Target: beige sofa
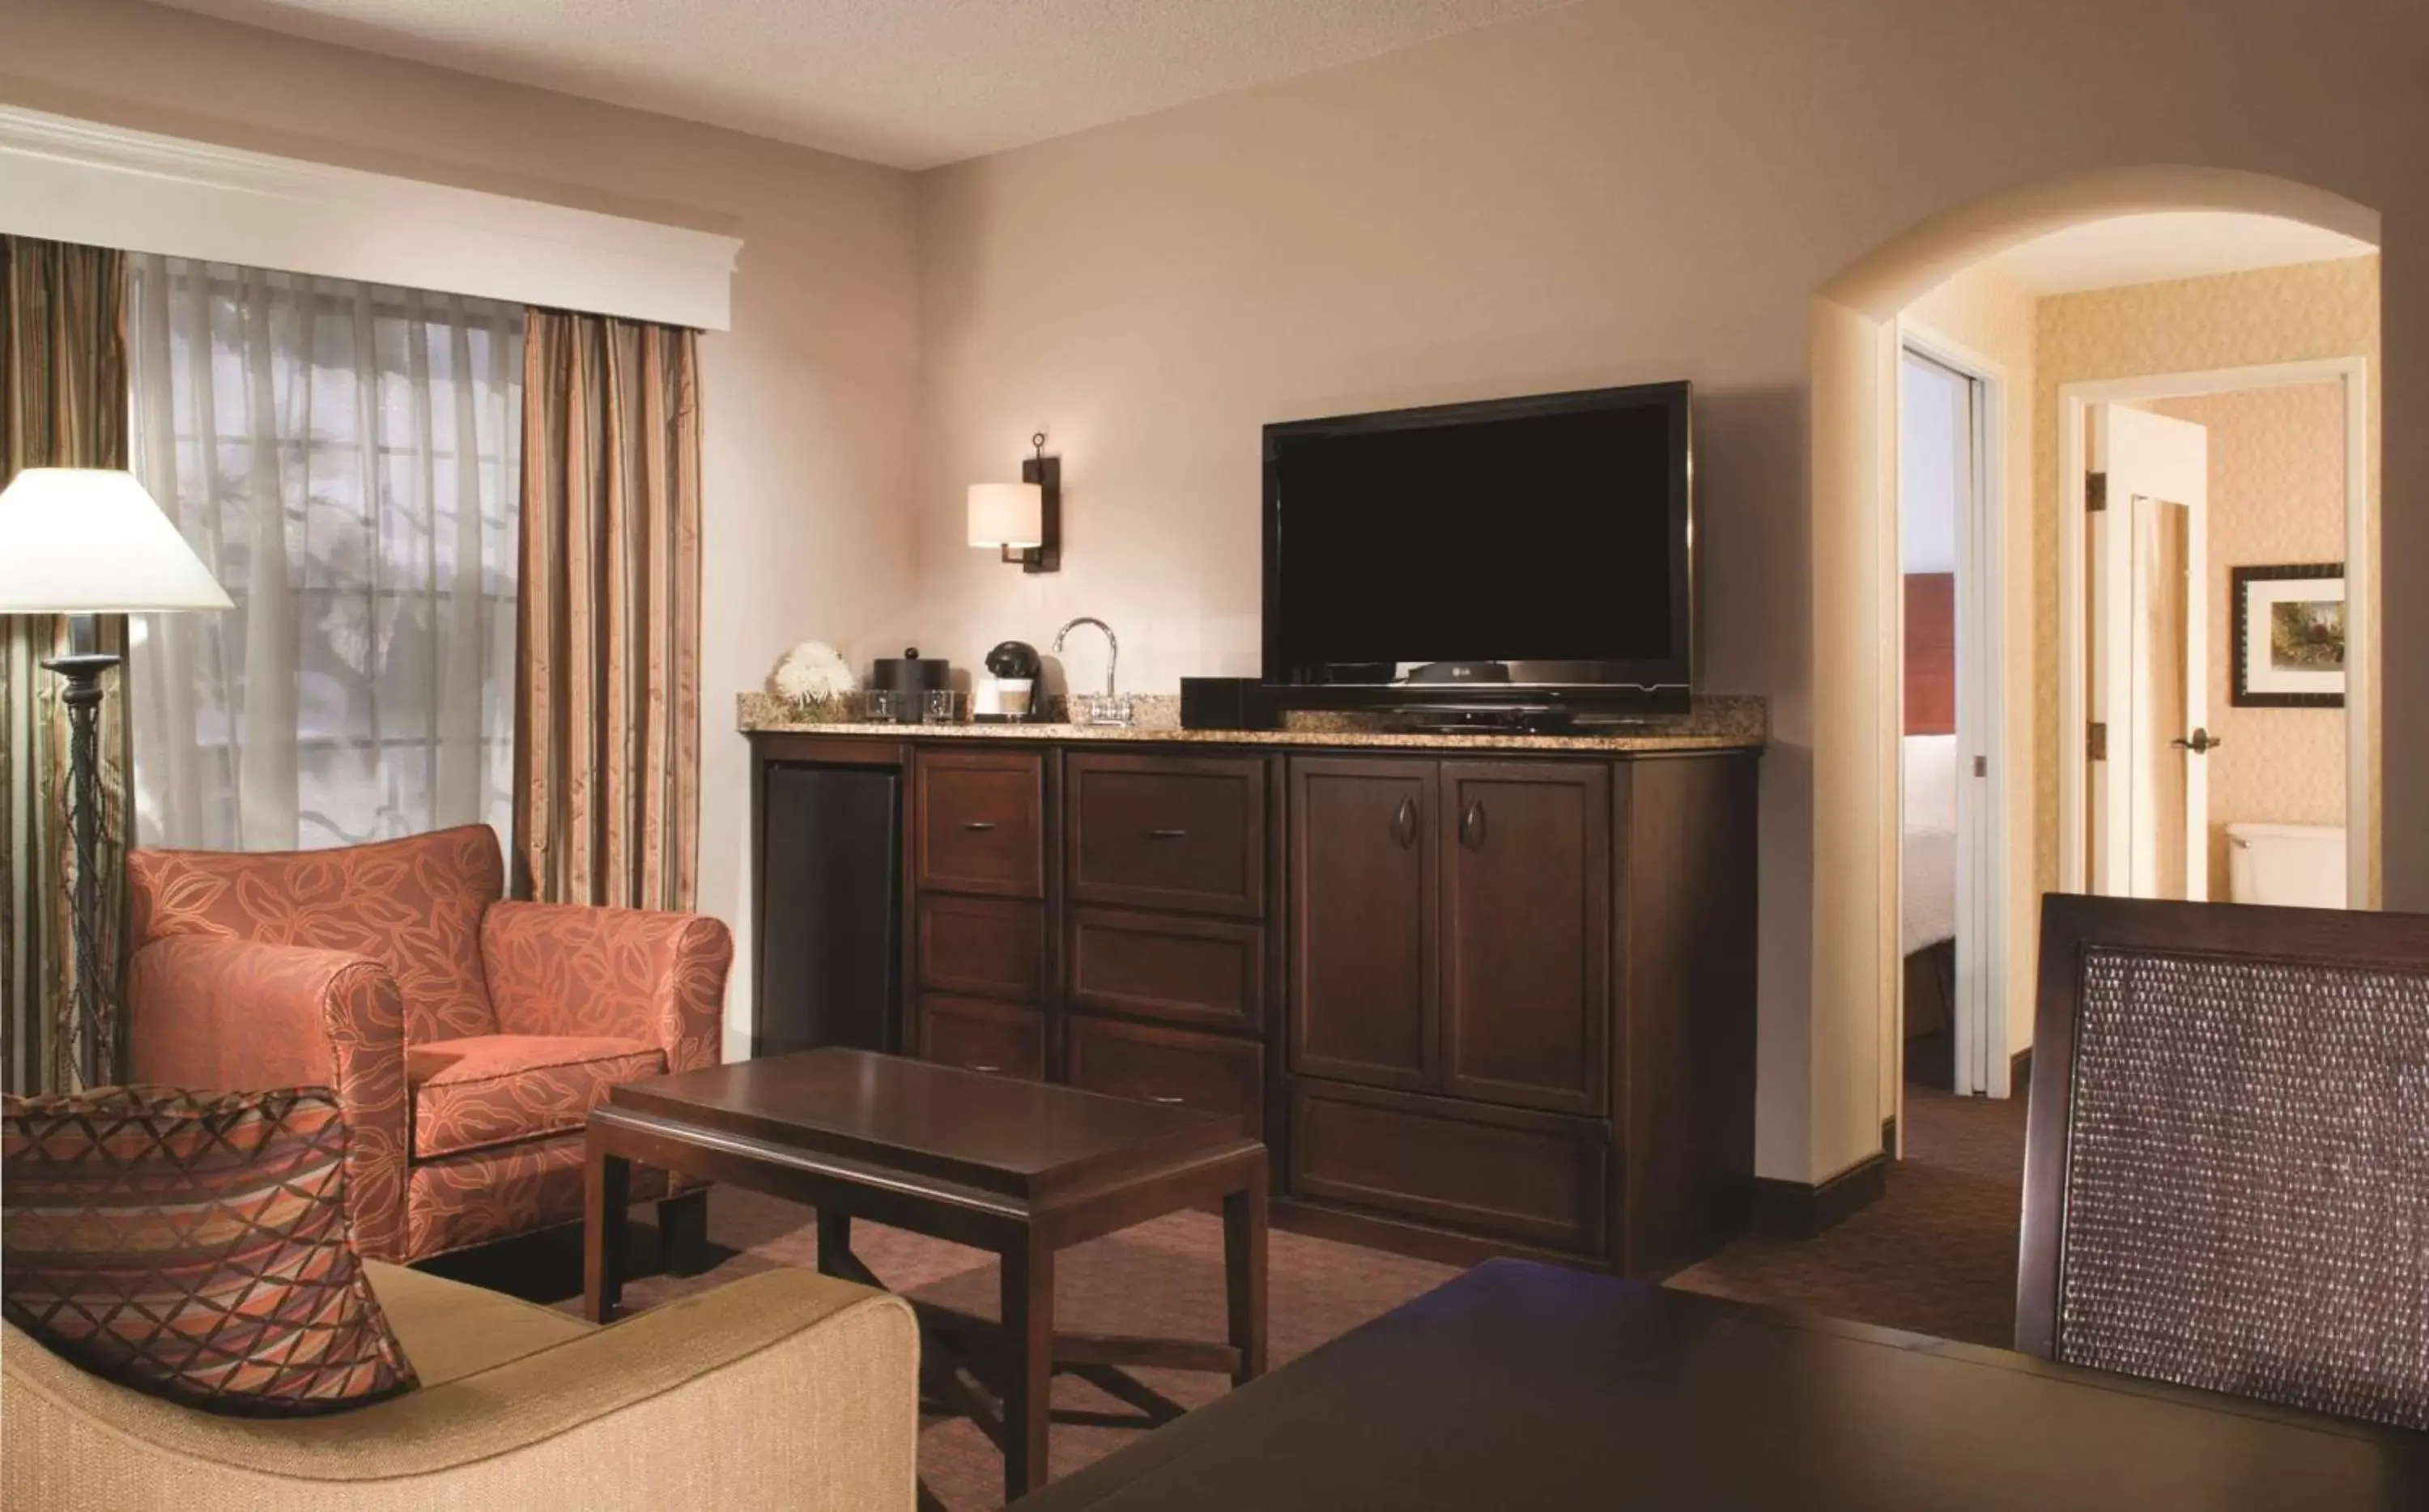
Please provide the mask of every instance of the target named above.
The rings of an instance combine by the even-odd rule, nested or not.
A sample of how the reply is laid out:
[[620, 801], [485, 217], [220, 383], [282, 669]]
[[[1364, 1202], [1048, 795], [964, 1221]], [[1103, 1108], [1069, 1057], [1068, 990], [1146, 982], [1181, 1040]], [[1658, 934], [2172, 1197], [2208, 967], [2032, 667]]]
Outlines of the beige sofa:
[[11, 1326], [0, 1343], [0, 1506], [58, 1512], [236, 1509], [383, 1512], [422, 1508], [616, 1509], [910, 1509], [915, 1504], [918, 1336], [910, 1307], [899, 1298], [805, 1271], [754, 1276], [602, 1328], [498, 1293], [371, 1261], [372, 1283], [423, 1384], [403, 1397], [334, 1417], [290, 1421], [242, 1420], [199, 1413], [107, 1383], [69, 1365]]

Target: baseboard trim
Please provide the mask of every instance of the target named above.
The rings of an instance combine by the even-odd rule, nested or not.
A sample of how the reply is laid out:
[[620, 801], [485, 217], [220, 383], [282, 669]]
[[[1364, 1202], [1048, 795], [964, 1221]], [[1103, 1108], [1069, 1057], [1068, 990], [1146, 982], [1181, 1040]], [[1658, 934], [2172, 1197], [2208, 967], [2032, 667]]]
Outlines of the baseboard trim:
[[1887, 1154], [1875, 1152], [1853, 1166], [1817, 1184], [1757, 1177], [1755, 1184], [1755, 1224], [1757, 1231], [1770, 1238], [1809, 1239], [1834, 1226], [1885, 1194], [1890, 1163]]
[[1604, 1271], [1607, 1267], [1599, 1258], [1462, 1234], [1419, 1224], [1291, 1197], [1274, 1197], [1269, 1202], [1269, 1223], [1278, 1229], [1464, 1268], [1496, 1257], [1517, 1257], [1576, 1269]]

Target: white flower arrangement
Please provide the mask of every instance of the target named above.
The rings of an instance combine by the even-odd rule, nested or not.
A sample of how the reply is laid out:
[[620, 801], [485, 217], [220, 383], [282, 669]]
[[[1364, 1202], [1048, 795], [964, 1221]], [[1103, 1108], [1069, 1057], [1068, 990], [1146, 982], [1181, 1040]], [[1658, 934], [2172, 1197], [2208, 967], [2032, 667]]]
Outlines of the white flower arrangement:
[[770, 690], [793, 703], [801, 714], [813, 715], [825, 713], [859, 689], [858, 680], [844, 658], [831, 646], [823, 642], [806, 641], [794, 648], [780, 660], [769, 678]]

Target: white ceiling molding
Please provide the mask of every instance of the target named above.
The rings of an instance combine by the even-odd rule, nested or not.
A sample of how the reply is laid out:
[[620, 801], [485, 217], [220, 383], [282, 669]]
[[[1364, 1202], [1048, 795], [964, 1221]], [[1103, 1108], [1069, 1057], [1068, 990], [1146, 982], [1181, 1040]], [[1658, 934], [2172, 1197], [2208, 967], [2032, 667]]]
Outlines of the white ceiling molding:
[[571, 309], [712, 330], [731, 328], [731, 272], [742, 242], [730, 237], [395, 176], [211, 145], [0, 106], [0, 230], [26, 236]]

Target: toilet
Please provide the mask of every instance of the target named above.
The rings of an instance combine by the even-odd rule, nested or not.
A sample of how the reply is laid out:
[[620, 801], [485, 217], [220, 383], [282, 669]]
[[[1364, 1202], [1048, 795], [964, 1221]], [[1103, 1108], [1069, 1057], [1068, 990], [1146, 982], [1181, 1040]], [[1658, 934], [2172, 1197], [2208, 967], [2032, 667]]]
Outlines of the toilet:
[[2346, 839], [2343, 828], [2268, 823], [2231, 823], [2224, 827], [2229, 845], [2230, 896], [2235, 902], [2339, 909], [2347, 904]]

